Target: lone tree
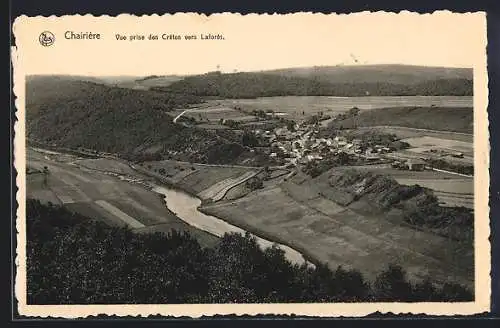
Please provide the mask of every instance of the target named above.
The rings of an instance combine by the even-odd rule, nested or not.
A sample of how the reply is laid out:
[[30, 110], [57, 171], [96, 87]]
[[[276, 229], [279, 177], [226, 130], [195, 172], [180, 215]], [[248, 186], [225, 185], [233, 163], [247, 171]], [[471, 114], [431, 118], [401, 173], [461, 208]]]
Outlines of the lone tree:
[[349, 116], [353, 117], [354, 116], [358, 115], [360, 111], [361, 110], [357, 107], [352, 107], [348, 112]]
[[246, 183], [247, 187], [252, 190], [255, 190], [263, 188], [263, 181], [260, 179], [256, 177], [249, 179]]
[[43, 185], [46, 186], [48, 185], [48, 180], [49, 170], [47, 166], [44, 166], [43, 170], [42, 174], [43, 172]]

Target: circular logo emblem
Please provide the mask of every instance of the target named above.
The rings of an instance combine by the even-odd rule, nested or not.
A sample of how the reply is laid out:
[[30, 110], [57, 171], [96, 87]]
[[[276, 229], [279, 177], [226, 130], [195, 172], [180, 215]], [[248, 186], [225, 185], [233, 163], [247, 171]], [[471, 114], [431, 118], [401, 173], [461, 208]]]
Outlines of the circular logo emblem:
[[51, 46], [55, 41], [55, 37], [53, 33], [49, 31], [45, 31], [41, 33], [39, 37], [39, 41], [42, 46]]

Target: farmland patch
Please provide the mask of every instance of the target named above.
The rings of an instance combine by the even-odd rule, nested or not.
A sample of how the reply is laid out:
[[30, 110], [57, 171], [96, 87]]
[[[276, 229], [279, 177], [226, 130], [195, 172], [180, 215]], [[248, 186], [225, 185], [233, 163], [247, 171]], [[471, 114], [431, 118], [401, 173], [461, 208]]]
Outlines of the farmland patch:
[[243, 122], [255, 121], [256, 117], [234, 109], [229, 107], [211, 107], [209, 108], [201, 108], [193, 109], [185, 113], [184, 115], [193, 119], [199, 122], [218, 122], [221, 120], [231, 120]]
[[472, 107], [472, 97], [455, 97], [439, 96], [417, 97], [413, 96], [393, 97], [343, 97], [321, 96], [280, 96], [278, 97], [265, 97], [250, 99], [232, 99], [207, 101], [215, 105], [226, 106], [232, 107], [237, 106], [247, 111], [258, 110], [271, 110], [275, 112], [286, 113], [288, 118], [301, 121], [312, 115], [320, 113], [333, 116], [346, 111], [353, 107], [357, 107], [363, 111], [381, 108], [415, 106], [428, 107], [432, 106], [447, 107]]
[[145, 225], [138, 221], [134, 218], [130, 216], [126, 213], [120, 210], [120, 209], [104, 200], [98, 200], [94, 202], [116, 217], [122, 220], [123, 221], [132, 228], [141, 228], [145, 226]]
[[458, 178], [448, 180], [440, 179], [430, 179], [400, 178], [395, 178], [400, 184], [409, 185], [413, 185], [417, 184], [424, 187], [437, 191], [452, 193], [463, 194], [467, 194], [472, 195], [474, 191], [473, 179], [463, 178], [465, 179], [456, 179]]
[[286, 240], [294, 249], [299, 249], [319, 260], [324, 261], [334, 269], [339, 265], [356, 268], [366, 273], [368, 278], [372, 278], [389, 262], [397, 263], [409, 268], [411, 278], [418, 279], [428, 273], [440, 279], [446, 280], [452, 271], [459, 271], [457, 280], [467, 284], [471, 281], [466, 270], [456, 269], [457, 263], [466, 263], [467, 259], [456, 258], [449, 253], [459, 253], [458, 245], [442, 237], [395, 224], [382, 218], [362, 215], [338, 205], [327, 199], [311, 199], [305, 197], [299, 202], [277, 187], [251, 193], [247, 196], [234, 201], [223, 202], [204, 206], [203, 211], [254, 231], [262, 231], [266, 234], [275, 236], [279, 240]]
[[401, 141], [407, 142], [410, 146], [415, 147], [418, 149], [427, 149], [429, 150], [434, 148], [438, 149], [442, 149], [456, 152], [460, 152], [465, 154], [469, 156], [473, 156], [473, 145], [472, 143], [454, 140], [444, 139], [427, 136], [418, 137], [404, 139]]
[[229, 190], [234, 186], [245, 181], [255, 175], [255, 172], [248, 171], [240, 175], [235, 177], [231, 177], [220, 181], [214, 184], [198, 193], [198, 197], [202, 199], [210, 199], [214, 201], [217, 201], [223, 198], [228, 190]]
[[88, 169], [104, 171], [109, 172], [113, 172], [119, 174], [133, 175], [137, 173], [134, 170], [130, 168], [130, 166], [124, 163], [115, 160], [100, 158], [102, 159], [86, 159], [75, 161], [75, 163]]
[[205, 167], [200, 167], [193, 173], [187, 176], [183, 179], [179, 181], [180, 185], [187, 187], [193, 190], [198, 193], [202, 191], [223, 180], [231, 178], [235, 178], [242, 175], [250, 169], [235, 167], [225, 167], [207, 166]]
[[423, 137], [427, 136], [441, 139], [461, 141], [473, 144], [473, 134], [456, 133], [449, 131], [435, 131], [412, 128], [407, 127], [389, 126], [373, 126], [371, 127], [357, 127], [356, 131], [360, 133], [372, 131], [382, 133], [387, 133], [394, 134], [402, 139]]

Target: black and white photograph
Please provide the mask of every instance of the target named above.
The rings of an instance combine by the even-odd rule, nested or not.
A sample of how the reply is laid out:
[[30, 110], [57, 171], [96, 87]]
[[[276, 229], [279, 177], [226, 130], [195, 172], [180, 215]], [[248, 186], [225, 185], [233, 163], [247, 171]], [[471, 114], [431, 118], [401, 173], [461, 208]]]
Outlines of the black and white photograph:
[[332, 316], [359, 316], [376, 312], [446, 314], [473, 314], [489, 309], [488, 139], [485, 14], [438, 12], [432, 14], [367, 12], [348, 15], [325, 14], [243, 15], [234, 14], [96, 17], [92, 16], [20, 17], [13, 26], [17, 44], [13, 50], [17, 115], [15, 148], [19, 205], [16, 292], [20, 314], [60, 317], [84, 317], [88, 315], [146, 315], [285, 314]]

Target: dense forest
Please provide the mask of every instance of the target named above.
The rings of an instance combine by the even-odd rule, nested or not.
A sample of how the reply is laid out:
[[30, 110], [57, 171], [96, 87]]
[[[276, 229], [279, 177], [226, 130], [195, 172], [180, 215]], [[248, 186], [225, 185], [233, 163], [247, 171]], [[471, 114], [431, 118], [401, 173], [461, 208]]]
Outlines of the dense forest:
[[41, 304], [198, 303], [330, 302], [383, 301], [471, 301], [474, 294], [459, 285], [448, 283], [438, 285], [427, 279], [420, 282], [408, 282], [404, 269], [395, 265], [390, 265], [372, 282], [366, 281], [360, 272], [339, 268], [333, 271], [319, 263], [315, 268], [293, 265], [285, 259], [282, 251], [276, 247], [261, 250], [252, 236], [235, 234], [225, 235], [214, 248], [202, 248], [193, 237], [173, 231], [168, 234], [136, 234], [125, 228], [111, 227], [73, 213], [61, 207], [46, 205], [34, 200], [27, 200], [27, 272], [28, 304]]
[[239, 73], [223, 74], [219, 72], [212, 72], [206, 74], [188, 77], [164, 87], [157, 87], [151, 89], [166, 92], [203, 97], [232, 98], [249, 98], [279, 96], [403, 96], [419, 95], [424, 96], [446, 95], [451, 96], [471, 96], [473, 91], [472, 86], [472, 80], [460, 78], [442, 79], [426, 81], [415, 84], [397, 84], [385, 82], [365, 82], [333, 83], [317, 79], [264, 73]]
[[[237, 158], [245, 152], [242, 146], [227, 141], [213, 132], [173, 123], [169, 112], [176, 107], [182, 107], [201, 101], [197, 96], [161, 92], [125, 89], [59, 77], [36, 77], [28, 80], [26, 87], [27, 101], [26, 105], [27, 121], [27, 136], [30, 140], [72, 148], [81, 147], [119, 154], [129, 159], [172, 158], [207, 163], [230, 163], [240, 160]], [[230, 130], [225, 134], [231, 134]]]

